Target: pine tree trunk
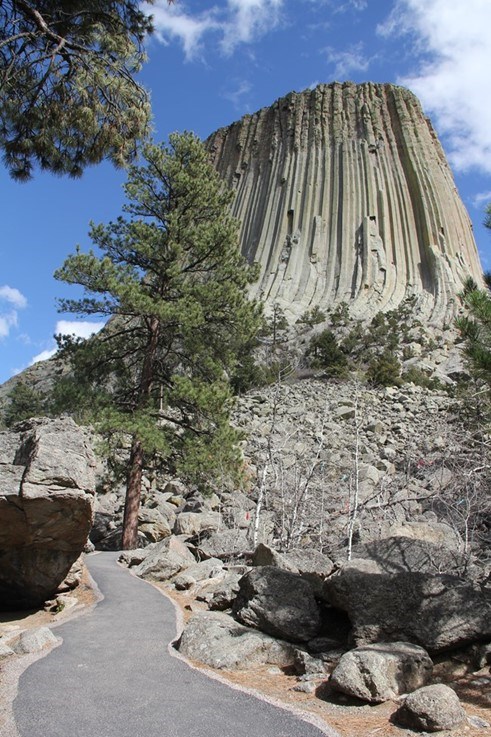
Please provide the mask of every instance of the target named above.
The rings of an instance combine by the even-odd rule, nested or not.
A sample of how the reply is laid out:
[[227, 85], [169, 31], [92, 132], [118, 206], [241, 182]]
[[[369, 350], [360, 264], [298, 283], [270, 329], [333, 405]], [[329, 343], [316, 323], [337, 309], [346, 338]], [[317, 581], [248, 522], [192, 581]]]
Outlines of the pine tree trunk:
[[138, 516], [140, 505], [142, 473], [143, 465], [143, 448], [141, 442], [135, 437], [132, 444], [129, 465], [123, 524], [122, 545], [122, 550], [131, 550], [136, 548], [138, 544]]
[[[142, 477], [144, 453], [142, 443], [138, 438], [134, 436], [132, 444], [129, 463], [123, 524], [122, 545], [123, 550], [135, 549], [138, 544], [138, 515], [140, 506]], [[158, 343], [159, 323], [157, 317], [152, 317], [149, 324], [149, 338], [144, 360], [139, 391], [139, 407], [143, 407], [150, 397], [153, 379], [153, 362]]]

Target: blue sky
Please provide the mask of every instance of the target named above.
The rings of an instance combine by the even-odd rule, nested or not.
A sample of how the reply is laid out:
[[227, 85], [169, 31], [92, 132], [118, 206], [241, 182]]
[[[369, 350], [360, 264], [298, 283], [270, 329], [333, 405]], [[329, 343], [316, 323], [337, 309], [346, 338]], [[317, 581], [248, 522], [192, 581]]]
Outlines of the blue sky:
[[[484, 269], [491, 269], [491, 233], [482, 227], [485, 204], [491, 200], [491, 96], [488, 89], [491, 66], [491, 0], [273, 0], [177, 0], [170, 7], [165, 0], [157, 0], [151, 8], [157, 30], [148, 44], [149, 59], [140, 77], [152, 94], [156, 140], [163, 140], [174, 130], [192, 130], [202, 137], [244, 115], [268, 105], [288, 92], [338, 80], [393, 82], [406, 85], [417, 94], [437, 130], [451, 164], [462, 197], [470, 213]], [[89, 221], [106, 222], [119, 216], [124, 199], [121, 188], [126, 176], [105, 163], [87, 171], [79, 181], [37, 172], [29, 184], [15, 183], [0, 169], [2, 204], [0, 242], [0, 383], [53, 350], [55, 332], [74, 332], [85, 335], [97, 326], [57, 312], [56, 297], [75, 296], [75, 289], [54, 281], [53, 272], [78, 243], [84, 249], [91, 247], [87, 234]]]

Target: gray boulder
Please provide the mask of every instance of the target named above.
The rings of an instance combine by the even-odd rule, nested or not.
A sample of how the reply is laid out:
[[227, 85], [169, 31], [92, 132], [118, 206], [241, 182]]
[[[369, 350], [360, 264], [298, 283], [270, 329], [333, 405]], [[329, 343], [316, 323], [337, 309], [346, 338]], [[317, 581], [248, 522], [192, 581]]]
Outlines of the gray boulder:
[[226, 525], [232, 529], [248, 529], [254, 520], [256, 504], [247, 495], [240, 491], [236, 491], [231, 494], [224, 494], [222, 498], [222, 514]]
[[[458, 573], [462, 566], [462, 557], [455, 545], [451, 547], [426, 539], [404, 536], [392, 536], [361, 545], [356, 546], [353, 552], [353, 557], [374, 560], [383, 572], [394, 574], [401, 572], [418, 572], [434, 574], [445, 573]], [[439, 527], [446, 527], [444, 524]]]
[[241, 574], [233, 573], [229, 573], [222, 581], [214, 583], [213, 587], [207, 587], [206, 591], [200, 593], [201, 600], [206, 601], [210, 610], [223, 611], [231, 608], [236, 598], [239, 591], [240, 585]]
[[331, 675], [330, 683], [335, 690], [371, 703], [379, 703], [392, 699], [426, 685], [432, 673], [433, 663], [424, 649], [410, 643], [398, 642], [378, 643], [355, 649], [344, 654]]
[[284, 553], [279, 553], [266, 544], [260, 543], [256, 548], [253, 555], [252, 562], [252, 566], [274, 566], [295, 573], [299, 574], [309, 582], [317, 595], [321, 593], [324, 580], [333, 570], [333, 563], [329, 558], [318, 551], [310, 548], [302, 549], [293, 549]]
[[249, 549], [249, 543], [245, 531], [241, 529], [237, 530], [221, 530], [213, 533], [205, 539], [201, 540], [197, 546], [197, 550], [200, 555], [204, 557], [214, 557], [228, 559], [243, 553]]
[[95, 481], [95, 460], [87, 435], [69, 418], [53, 420], [45, 419], [30, 420], [18, 425], [12, 431], [0, 432], [0, 609], [22, 609], [40, 606], [53, 595], [84, 548], [92, 522]]
[[268, 663], [283, 666], [291, 665], [293, 661], [293, 650], [291, 646], [243, 626], [226, 614], [219, 612], [199, 612], [191, 617], [184, 629], [179, 644], [179, 651], [190, 659], [197, 660], [216, 669], [242, 669]]
[[22, 633], [19, 639], [13, 647], [14, 652], [18, 654], [25, 654], [38, 652], [47, 647], [51, 647], [59, 642], [59, 641], [48, 627], [40, 627], [36, 629]]
[[176, 576], [173, 582], [177, 590], [181, 590], [188, 589], [196, 583], [210, 578], [211, 577], [215, 576], [223, 570], [223, 562], [217, 558], [212, 558], [198, 562], [186, 568], [184, 572]]
[[319, 657], [314, 657], [304, 650], [299, 649], [295, 649], [294, 654], [295, 661], [294, 662], [294, 666], [295, 670], [298, 675], [317, 676], [325, 674], [327, 671], [328, 665]]
[[320, 613], [311, 586], [299, 575], [271, 566], [266, 566], [254, 569], [241, 578], [239, 592], [233, 606], [233, 612], [238, 619], [245, 624], [257, 628], [270, 635], [295, 642], [309, 641], [319, 633], [321, 625]]
[[186, 535], [190, 537], [205, 530], [218, 530], [223, 524], [222, 518], [220, 513], [211, 511], [203, 512], [183, 512], [178, 515], [174, 527], [174, 534], [179, 535]]
[[341, 567], [339, 571], [325, 582], [323, 596], [332, 606], [346, 612], [352, 624], [352, 638], [357, 646], [383, 641], [403, 641], [417, 643], [431, 653], [489, 639], [491, 635], [491, 590], [449, 575], [434, 575], [403, 570], [397, 573], [385, 571], [378, 562], [367, 560], [352, 560]]
[[143, 533], [151, 542], [158, 542], [168, 537], [172, 534], [172, 530], [168, 520], [158, 509], [153, 508], [141, 507], [138, 516], [138, 526], [139, 532]]
[[174, 537], [170, 537], [159, 543], [154, 544], [148, 554], [144, 558], [140, 564], [134, 568], [135, 573], [142, 578], [158, 581], [167, 581], [186, 568], [196, 563], [195, 558], [181, 541]]
[[408, 695], [403, 704], [394, 715], [394, 721], [403, 726], [422, 731], [434, 732], [454, 729], [462, 725], [467, 716], [455, 692], [448, 686], [441, 684], [436, 684], [421, 688]]
[[14, 654], [14, 650], [11, 648], [5, 643], [0, 639], [0, 661]]

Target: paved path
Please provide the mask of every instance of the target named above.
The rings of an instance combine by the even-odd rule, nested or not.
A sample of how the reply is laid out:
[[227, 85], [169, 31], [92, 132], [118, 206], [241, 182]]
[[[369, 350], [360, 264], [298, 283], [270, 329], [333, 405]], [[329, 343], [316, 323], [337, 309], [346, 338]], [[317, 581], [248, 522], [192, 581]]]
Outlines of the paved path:
[[56, 628], [55, 633], [63, 638], [63, 644], [29, 667], [21, 677], [18, 696], [13, 704], [19, 737], [318, 737], [335, 732], [323, 731], [282, 709], [209, 678], [168, 653], [167, 645], [175, 636], [175, 612], [172, 604], [150, 585], [135, 577], [116, 564], [116, 553], [102, 553], [87, 557], [88, 566], [105, 598], [89, 613]]

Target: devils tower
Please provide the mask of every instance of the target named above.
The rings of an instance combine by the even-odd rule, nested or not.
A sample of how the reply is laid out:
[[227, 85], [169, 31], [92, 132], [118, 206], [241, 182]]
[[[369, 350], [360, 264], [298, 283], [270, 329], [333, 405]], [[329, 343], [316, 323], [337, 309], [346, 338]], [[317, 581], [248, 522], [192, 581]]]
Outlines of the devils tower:
[[215, 133], [207, 141], [215, 166], [235, 192], [233, 211], [241, 223], [241, 250], [249, 260], [259, 262], [262, 272], [252, 295], [279, 305], [292, 320], [315, 306], [325, 309], [341, 302], [349, 302], [353, 316], [368, 317], [381, 310], [392, 309], [411, 296], [419, 313], [433, 325], [451, 321], [456, 311], [456, 297], [468, 275], [481, 284], [482, 274], [470, 220], [461, 200], [438, 138], [416, 97], [409, 90], [390, 84], [335, 83], [291, 94]]

